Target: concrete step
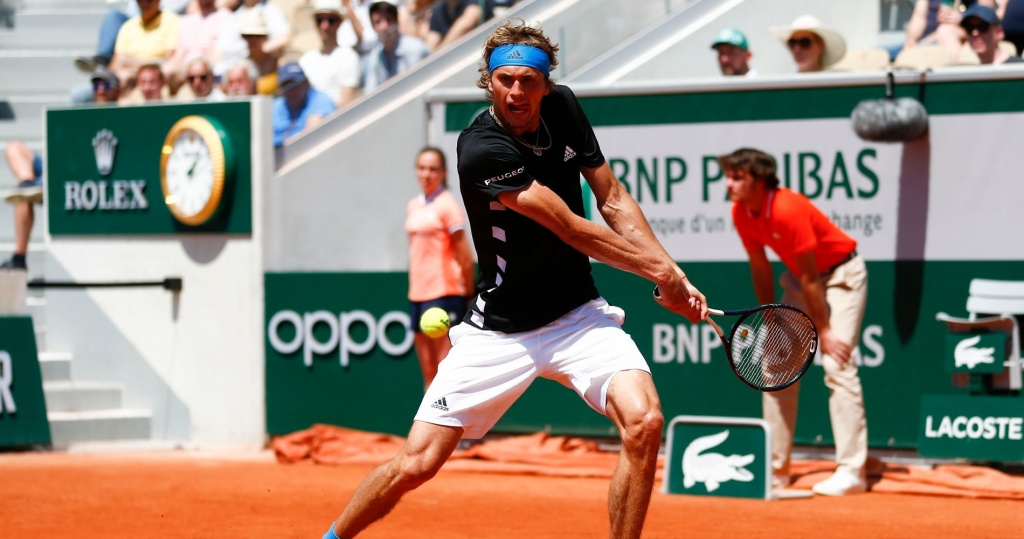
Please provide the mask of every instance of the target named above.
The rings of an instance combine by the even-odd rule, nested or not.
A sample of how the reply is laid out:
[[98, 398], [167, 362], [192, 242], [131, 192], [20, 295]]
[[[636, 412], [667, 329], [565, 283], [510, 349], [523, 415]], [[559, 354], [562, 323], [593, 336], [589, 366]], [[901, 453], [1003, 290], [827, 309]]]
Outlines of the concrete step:
[[30, 49], [35, 50], [44, 49], [86, 49], [95, 48], [98, 40], [98, 28], [91, 28], [81, 27], [54, 29], [6, 29], [0, 26], [0, 49]]
[[121, 407], [123, 387], [119, 384], [106, 382], [87, 382], [66, 380], [68, 381], [44, 382], [43, 386], [47, 409], [48, 411], [57, 412], [90, 411], [116, 409]]
[[123, 2], [113, 2], [106, 0], [20, 0], [19, 4], [22, 9], [43, 9], [66, 8], [80, 9], [84, 8], [109, 10], [111, 5], [123, 6]]
[[0, 73], [5, 74], [0, 79], [0, 96], [53, 94], [68, 95], [72, 87], [88, 80], [88, 76], [77, 69], [74, 64], [74, 58], [81, 55], [89, 55], [94, 54], [89, 49], [33, 50], [0, 50]]
[[38, 354], [43, 383], [58, 382], [66, 382], [71, 380], [71, 370], [72, 354], [64, 352], [41, 352]]
[[51, 31], [63, 29], [73, 29], [90, 28], [97, 35], [102, 21], [108, 10], [102, 7], [28, 7], [16, 11], [14, 19], [14, 30], [30, 32], [41, 31]]
[[68, 412], [49, 412], [48, 417], [50, 425], [52, 442], [55, 447], [62, 447], [75, 442], [150, 439], [152, 416], [149, 410], [125, 409], [115, 409], [113, 410], [103, 410]]
[[47, 107], [67, 107], [70, 103], [70, 91], [62, 96], [12, 96], [6, 100], [7, 106], [0, 117], [0, 130], [6, 140], [41, 140], [43, 135], [44, 111]]

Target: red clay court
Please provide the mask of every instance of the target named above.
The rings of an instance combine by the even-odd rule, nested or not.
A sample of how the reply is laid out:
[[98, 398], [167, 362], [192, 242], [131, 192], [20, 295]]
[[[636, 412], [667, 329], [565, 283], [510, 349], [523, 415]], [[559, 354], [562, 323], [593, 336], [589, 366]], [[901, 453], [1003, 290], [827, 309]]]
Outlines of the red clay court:
[[[272, 452], [218, 453], [177, 450], [124, 453], [0, 453], [0, 521], [5, 539], [63, 536], [86, 539], [163, 537], [180, 538], [320, 538], [373, 464], [348, 455], [349, 463], [316, 464], [308, 457], [289, 464], [279, 463]], [[748, 500], [659, 494], [657, 482], [643, 537], [651, 538], [820, 537], [861, 539], [915, 537], [972, 539], [1024, 537], [1024, 493], [1015, 490], [933, 495], [897, 494], [902, 484], [926, 483], [938, 475], [926, 470], [916, 476], [891, 465], [875, 476], [875, 491], [859, 496], [779, 501]], [[407, 496], [389, 517], [371, 527], [361, 538], [528, 538], [606, 537], [606, 478], [587, 470], [579, 477], [545, 475], [537, 458], [519, 464], [482, 459], [454, 458], [436, 478]], [[615, 456], [576, 450], [565, 457], [596, 468]], [[820, 463], [805, 463], [798, 487], [825, 476]], [[985, 470], [967, 466], [958, 481], [992, 481]], [[1024, 478], [1007, 476], [1002, 480], [1017, 489]], [[382, 451], [364, 460], [380, 460]], [[985, 500], [966, 496], [990, 496]]]

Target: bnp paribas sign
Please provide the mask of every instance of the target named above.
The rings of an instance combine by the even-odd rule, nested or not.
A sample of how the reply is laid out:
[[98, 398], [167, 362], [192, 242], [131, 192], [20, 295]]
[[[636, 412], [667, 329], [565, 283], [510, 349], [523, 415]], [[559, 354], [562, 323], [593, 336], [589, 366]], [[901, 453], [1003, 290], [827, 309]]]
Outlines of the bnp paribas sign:
[[95, 107], [48, 110], [45, 175], [50, 234], [55, 235], [165, 235], [211, 232], [251, 234], [251, 154], [250, 103], [242, 101], [223, 103], [198, 103], [146, 106]]

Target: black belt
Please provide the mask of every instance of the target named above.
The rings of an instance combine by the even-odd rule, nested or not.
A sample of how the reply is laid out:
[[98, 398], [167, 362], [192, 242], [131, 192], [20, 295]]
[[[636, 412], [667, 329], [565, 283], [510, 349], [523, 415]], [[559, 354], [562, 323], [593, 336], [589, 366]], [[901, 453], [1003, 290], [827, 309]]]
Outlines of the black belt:
[[853, 251], [839, 262], [833, 266], [829, 269], [828, 269], [826, 273], [831, 274], [841, 266], [856, 257], [858, 254], [855, 248]]

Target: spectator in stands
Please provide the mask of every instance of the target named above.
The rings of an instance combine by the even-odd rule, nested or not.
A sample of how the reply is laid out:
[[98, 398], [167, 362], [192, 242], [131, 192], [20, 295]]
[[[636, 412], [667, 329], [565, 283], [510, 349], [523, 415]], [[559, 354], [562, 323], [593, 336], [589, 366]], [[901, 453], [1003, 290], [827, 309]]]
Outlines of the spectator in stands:
[[185, 82], [186, 68], [191, 61], [197, 58], [208, 57], [216, 54], [216, 42], [221, 29], [232, 16], [230, 11], [224, 8], [218, 8], [216, 4], [217, 0], [196, 0], [197, 6], [195, 12], [186, 14], [181, 20], [177, 48], [174, 55], [162, 66], [171, 94], [176, 94], [178, 90]]
[[190, 93], [192, 98], [205, 101], [222, 101], [227, 97], [216, 84], [216, 78], [213, 72], [211, 64], [206, 58], [202, 57], [191, 60], [186, 68], [186, 79], [190, 92], [181, 92], [184, 93]]
[[430, 31], [426, 41], [431, 50], [436, 51], [447, 46], [470, 31], [483, 21], [491, 17], [490, 2], [484, 2], [482, 8], [480, 0], [440, 0], [433, 6], [430, 22]]
[[[90, 74], [99, 66], [108, 66], [113, 56], [117, 37], [120, 28], [127, 20], [141, 14], [136, 0], [108, 0], [107, 4], [118, 4], [111, 8], [101, 23], [99, 33], [96, 54], [92, 56], [80, 56], [75, 59], [75, 64], [82, 72]], [[159, 5], [161, 10], [173, 12], [180, 15], [184, 14], [188, 5], [197, 0], [161, 0]]]
[[[6, 148], [5, 154], [8, 165], [18, 182], [18, 186], [3, 193], [3, 199], [14, 206], [15, 228], [15, 244], [12, 258], [0, 265], [0, 269], [27, 270], [26, 259], [28, 244], [34, 222], [34, 204], [41, 204], [43, 199], [42, 173], [43, 169], [43, 162], [40, 154], [31, 150], [21, 140], [12, 140]], [[120, 94], [120, 82], [117, 76], [103, 66], [98, 66], [94, 71], [91, 78], [93, 93], [92, 102], [99, 104], [116, 104]]]
[[961, 25], [967, 36], [967, 42], [978, 56], [981, 64], [992, 65], [1007, 63], [1019, 63], [1024, 61], [1020, 56], [1011, 55], [1000, 47], [1000, 42], [1005, 38], [1001, 22], [994, 9], [990, 7], [976, 4], [967, 9], [963, 14]]
[[339, 108], [354, 100], [358, 93], [362, 75], [359, 55], [350, 47], [338, 46], [338, 29], [342, 23], [344, 10], [341, 0], [316, 0], [314, 6], [314, 16], [322, 42], [321, 48], [307, 52], [299, 59], [299, 63], [313, 88], [327, 94]]
[[824, 25], [814, 15], [802, 15], [794, 20], [790, 26], [772, 28], [772, 32], [789, 48], [800, 73], [820, 72], [839, 61], [845, 55], [846, 49], [845, 41], [840, 33]]
[[[955, 61], [966, 38], [965, 34], [960, 24], [962, 17], [960, 11], [953, 5], [942, 0], [915, 0], [914, 8], [906, 26], [906, 38], [902, 48], [909, 49], [919, 45], [936, 45], [945, 48], [951, 61]], [[891, 51], [891, 57], [895, 58], [897, 51]]]
[[287, 138], [294, 136], [305, 129], [313, 127], [323, 122], [325, 117], [336, 110], [335, 105], [327, 95], [311, 87], [300, 65], [294, 61], [281, 66], [278, 70], [277, 79], [280, 86], [280, 96], [275, 98], [272, 104], [272, 117], [275, 146], [281, 146]]
[[133, 76], [145, 65], [168, 60], [174, 56], [177, 49], [181, 21], [179, 16], [173, 12], [161, 11], [158, 0], [137, 0], [141, 15], [129, 19], [119, 29], [110, 68], [122, 80], [122, 87], [132, 88]]
[[243, 58], [238, 60], [228, 69], [224, 76], [222, 92], [231, 97], [244, 97], [256, 95], [256, 86], [259, 73], [255, 64], [247, 58]]
[[[1004, 39], [1013, 43], [1018, 54], [1024, 53], [1024, 0], [1000, 0], [996, 8], [998, 17], [1001, 21], [1005, 35]], [[979, 4], [992, 6], [993, 0], [979, 0]]]
[[736, 29], [726, 28], [721, 30], [710, 47], [716, 51], [717, 60], [722, 74], [726, 76], [746, 76], [751, 77], [756, 76], [756, 71], [749, 66], [749, 61], [752, 56], [745, 35]]
[[140, 67], [135, 76], [136, 86], [131, 92], [123, 96], [119, 103], [124, 104], [138, 104], [150, 102], [160, 102], [164, 97], [166, 82], [164, 75], [159, 64], [151, 63]]
[[352, 47], [359, 55], [364, 55], [371, 50], [379, 43], [379, 39], [372, 27], [369, 12], [369, 8], [373, 0], [344, 0], [345, 14], [346, 16], [338, 32], [338, 41], [341, 46]]
[[253, 11], [260, 12], [267, 29], [267, 38], [263, 45], [264, 52], [271, 56], [278, 57], [283, 54], [293, 34], [287, 16], [277, 4], [263, 0], [245, 0], [232, 14], [230, 18], [221, 27], [215, 48], [216, 50], [210, 58], [214, 63], [214, 74], [222, 75], [240, 59], [246, 58], [250, 55], [248, 44], [242, 36], [242, 27], [248, 13]]
[[240, 31], [243, 38], [247, 43], [249, 51], [249, 58], [257, 67], [259, 74], [256, 87], [257, 93], [263, 95], [274, 95], [278, 89], [277, 68], [281, 53], [266, 49], [269, 35], [269, 31], [263, 15], [260, 11], [250, 10], [245, 16]]
[[427, 40], [430, 32], [430, 20], [432, 12], [431, 6], [435, 2], [432, 0], [407, 0], [399, 7], [399, 20], [400, 32], [405, 35], [409, 35], [417, 37], [425, 41]]
[[426, 43], [415, 37], [400, 34], [398, 30], [398, 10], [395, 4], [389, 1], [377, 1], [370, 5], [370, 15], [373, 27], [382, 42], [366, 55], [364, 69], [364, 91], [369, 92], [393, 76], [409, 68], [430, 54], [430, 50]]
[[116, 104], [120, 98], [120, 81], [116, 75], [103, 66], [98, 66], [92, 75], [91, 80], [93, 91], [92, 102], [99, 104]]

